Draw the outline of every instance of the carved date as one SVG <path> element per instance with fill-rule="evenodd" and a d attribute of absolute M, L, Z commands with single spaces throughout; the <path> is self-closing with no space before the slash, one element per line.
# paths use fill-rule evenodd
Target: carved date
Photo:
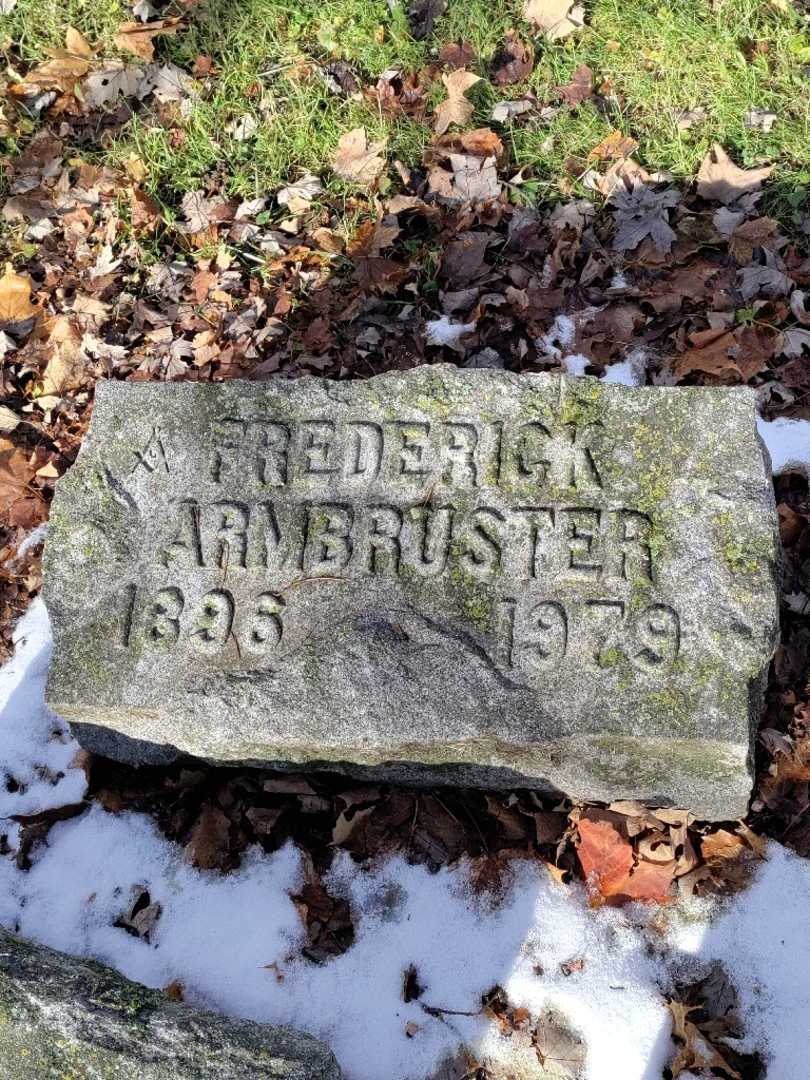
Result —
<path fill-rule="evenodd" d="M 669 668 L 678 657 L 681 647 L 681 628 L 678 613 L 667 604 L 654 603 L 637 612 L 628 612 L 625 601 L 609 599 L 590 600 L 571 610 L 555 599 L 522 604 L 512 599 L 505 599 L 498 602 L 495 614 L 495 629 L 499 642 L 499 659 L 503 666 L 550 673 L 565 661 L 575 661 L 585 666 L 606 669 L 628 662 L 643 670 L 654 671 Z"/>
<path fill-rule="evenodd" d="M 154 647 L 172 648 L 182 641 L 199 653 L 209 655 L 221 653 L 231 642 L 239 656 L 246 652 L 255 656 L 268 652 L 280 645 L 284 632 L 283 615 L 286 603 L 282 596 L 269 592 L 260 593 L 247 602 L 237 601 L 229 590 L 222 588 L 209 590 L 195 603 L 188 603 L 182 590 L 176 587 L 161 588 L 150 597 L 139 599 L 138 586 L 130 585 L 125 588 L 121 624 L 121 645 L 128 647 L 137 634 Z"/>

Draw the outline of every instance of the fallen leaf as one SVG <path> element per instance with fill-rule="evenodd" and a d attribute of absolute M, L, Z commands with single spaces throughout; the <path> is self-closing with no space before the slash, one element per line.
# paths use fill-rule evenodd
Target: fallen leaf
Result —
<path fill-rule="evenodd" d="M 581 1080 L 584 1074 L 587 1052 L 585 1040 L 571 1025 L 565 1015 L 553 1006 L 546 1006 L 540 1014 L 533 1031 L 533 1045 L 542 1070 L 542 1075 L 550 1080 Z"/>
<path fill-rule="evenodd" d="M 223 811 L 212 803 L 208 803 L 202 809 L 193 827 L 184 851 L 184 860 L 199 869 L 217 869 L 223 871 L 233 868 L 234 862 L 229 843 L 230 821 Z"/>
<path fill-rule="evenodd" d="M 341 136 L 338 143 L 333 164 L 334 171 L 338 176 L 356 183 L 371 186 L 387 166 L 385 160 L 381 155 L 385 150 L 387 144 L 385 139 L 368 143 L 365 128 L 359 127 Z"/>
<path fill-rule="evenodd" d="M 680 193 L 673 189 L 659 191 L 640 183 L 634 183 L 629 191 L 622 185 L 611 195 L 611 202 L 616 208 L 616 232 L 612 243 L 616 250 L 623 251 L 635 249 L 648 235 L 658 251 L 669 252 L 676 235 L 668 222 L 668 210 L 680 201 Z"/>
<path fill-rule="evenodd" d="M 471 154 L 459 154 L 451 153 L 449 157 L 452 175 L 441 169 L 433 169 L 428 176 L 428 185 L 432 191 L 453 201 L 476 203 L 484 202 L 497 198 L 501 190 L 501 183 L 498 177 L 495 157 L 481 157 Z"/>
<path fill-rule="evenodd" d="M 602 895 L 609 896 L 618 892 L 626 881 L 634 863 L 632 846 L 609 821 L 594 820 L 584 817 L 578 822 L 579 841 L 577 848 L 577 855 L 586 878 L 594 879 Z"/>
<path fill-rule="evenodd" d="M 496 103 L 492 110 L 491 116 L 491 120 L 498 123 L 505 123 L 510 122 L 525 113 L 532 111 L 535 107 L 535 101 L 530 98 L 525 98 L 514 100 L 507 100 Z"/>
<path fill-rule="evenodd" d="M 31 302 L 31 285 L 29 279 L 15 273 L 8 263 L 4 274 L 0 281 L 0 324 L 4 324 L 22 322 L 35 317 L 39 314 L 40 309 Z"/>
<path fill-rule="evenodd" d="M 688 1019 L 689 1014 L 696 1010 L 696 1006 L 688 1006 L 678 1001 L 669 1001 L 668 1005 L 672 1016 L 673 1036 L 682 1043 L 670 1068 L 674 1080 L 684 1071 L 705 1070 L 719 1071 L 730 1080 L 742 1080 L 739 1073 L 728 1064 L 716 1048 L 701 1032 L 697 1025 Z"/>
<path fill-rule="evenodd" d="M 746 170 L 738 167 L 719 144 L 714 144 L 702 162 L 697 179 L 697 194 L 708 200 L 715 200 L 727 205 L 747 194 L 759 190 L 763 182 L 772 174 L 773 166 L 766 166 Z"/>
<path fill-rule="evenodd" d="M 67 393 L 81 387 L 85 382 L 89 374 L 88 359 L 82 348 L 82 332 L 76 321 L 66 316 L 59 316 L 50 323 L 48 339 L 46 346 L 49 358 L 43 374 L 38 400 L 50 396 L 62 397 Z"/>
<path fill-rule="evenodd" d="M 754 130 L 759 130 L 767 134 L 771 131 L 778 118 L 777 114 L 766 109 L 758 108 L 752 108 L 745 113 L 743 120 L 745 127 Z"/>
<path fill-rule="evenodd" d="M 12 409 L 4 405 L 0 404 L 0 432 L 9 433 L 18 427 L 22 420 Z"/>
<path fill-rule="evenodd" d="M 421 40 L 430 35 L 433 29 L 435 21 L 446 9 L 448 0 L 412 0 L 407 9 L 406 14 L 412 36 L 417 40 Z"/>
<path fill-rule="evenodd" d="M 675 118 L 678 129 L 683 131 L 688 130 L 695 124 L 702 123 L 707 119 L 707 110 L 701 106 L 693 109 L 682 109 L 676 112 Z"/>
<path fill-rule="evenodd" d="M 435 110 L 435 132 L 440 135 L 447 131 L 451 124 L 465 125 L 473 115 L 473 104 L 465 97 L 466 91 L 480 81 L 480 77 L 463 69 L 459 69 L 448 74 L 442 74 L 442 81 L 448 93 L 447 99 L 439 104 Z"/>
<path fill-rule="evenodd" d="M 94 51 L 82 33 L 70 25 L 66 30 L 65 43 L 66 50 L 75 56 L 81 57 L 89 60 L 94 57 Z"/>
<path fill-rule="evenodd" d="M 452 70 L 467 67 L 475 58 L 475 52 L 473 47 L 469 40 L 459 44 L 455 43 L 450 43 L 443 46 L 439 54 L 439 60 L 442 65 Z"/>
<path fill-rule="evenodd" d="M 670 900 L 670 887 L 674 879 L 678 864 L 674 859 L 668 862 L 651 862 L 641 859 L 617 891 L 617 895 L 630 900 L 640 900 L 664 903 Z"/>
<path fill-rule="evenodd" d="M 729 252 L 736 261 L 742 265 L 750 262 L 756 248 L 763 247 L 773 250 L 774 241 L 778 228 L 778 223 L 770 217 L 759 217 L 739 224 L 733 230 L 729 239 Z"/>
<path fill-rule="evenodd" d="M 526 0 L 523 9 L 523 17 L 530 22 L 551 41 L 558 40 L 566 37 L 584 25 L 584 6 L 574 0 Z"/>
<path fill-rule="evenodd" d="M 102 69 L 91 72 L 82 83 L 82 90 L 85 102 L 92 108 L 99 109 L 121 97 L 140 96 L 140 91 L 146 79 L 146 72 L 144 68 L 134 65 L 127 65 L 120 61 L 109 61 Z"/>
<path fill-rule="evenodd" d="M 576 826 L 579 836 L 577 854 L 585 876 L 596 885 L 602 897 L 618 900 L 640 900 L 664 903 L 670 899 L 670 890 L 678 865 L 674 857 L 658 862 L 641 858 L 636 862 L 631 844 L 607 816 L 610 811 L 591 811 L 592 816 L 583 815 Z"/>
<path fill-rule="evenodd" d="M 638 142 L 631 137 L 624 135 L 618 130 L 614 130 L 590 151 L 588 155 L 588 161 L 594 161 L 619 160 L 630 156 L 639 146 Z"/>
<path fill-rule="evenodd" d="M 248 141 L 255 136 L 259 128 L 259 120 L 254 114 L 246 113 L 233 121 L 226 126 L 226 133 L 230 135 L 236 142 L 243 142 Z"/>
<path fill-rule="evenodd" d="M 731 859 L 736 859 L 744 849 L 745 845 L 741 837 L 726 830 L 720 829 L 701 838 L 701 852 L 703 859 L 707 862 L 720 862 Z"/>
<path fill-rule="evenodd" d="M 148 889 L 142 886 L 134 886 L 132 892 L 132 901 L 128 909 L 116 920 L 115 925 L 126 930 L 133 935 L 149 942 L 151 934 L 161 914 L 162 910 L 160 903 L 153 902 Z"/>
<path fill-rule="evenodd" d="M 525 80 L 532 71 L 534 64 L 534 50 L 531 44 L 523 42 L 518 36 L 515 30 L 510 29 L 506 32 L 504 48 L 495 60 L 497 67 L 493 76 L 494 83 L 500 86 L 511 85 Z"/>
<path fill-rule="evenodd" d="M 680 379 L 693 372 L 702 372 L 706 374 L 721 376 L 728 375 L 739 378 L 740 372 L 731 355 L 731 350 L 737 346 L 737 340 L 733 333 L 722 329 L 712 329 L 691 334 L 689 339 L 694 346 L 676 358 L 673 368 L 674 375 Z"/>
<path fill-rule="evenodd" d="M 294 183 L 279 190 L 275 196 L 279 204 L 288 207 L 291 214 L 299 214 L 308 209 L 313 199 L 324 191 L 320 178 L 308 172 L 304 177 Z"/>
<path fill-rule="evenodd" d="M 154 60 L 154 47 L 153 42 L 156 37 L 166 35 L 173 36 L 186 25 L 180 16 L 172 16 L 148 23 L 132 22 L 125 22 L 119 28 L 114 40 L 116 46 L 120 49 L 131 53 L 148 62 Z"/>
<path fill-rule="evenodd" d="M 580 104 L 591 96 L 593 89 L 593 72 L 587 64 L 581 64 L 573 71 L 572 80 L 568 85 L 556 87 L 556 91 L 566 104 L 573 106 Z"/>

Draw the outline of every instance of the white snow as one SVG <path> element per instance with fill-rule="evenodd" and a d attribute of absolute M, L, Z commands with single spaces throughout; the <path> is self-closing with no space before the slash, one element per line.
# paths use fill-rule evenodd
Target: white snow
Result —
<path fill-rule="evenodd" d="M 458 348 L 461 337 L 475 330 L 475 323 L 460 323 L 452 320 L 445 316 L 425 323 L 425 331 L 427 343 L 436 346 L 446 346 L 452 348 Z"/>
<path fill-rule="evenodd" d="M 772 842 L 769 846 L 769 856 L 749 890 L 727 906 L 721 918 L 708 922 L 684 923 L 672 936 L 672 947 L 691 955 L 722 958 L 740 996 L 748 1047 L 767 1046 L 770 1052 L 769 1078 L 776 1080 L 800 1080 L 809 1076 L 806 1037 L 810 1008 L 810 860 L 803 859 Z"/>
<path fill-rule="evenodd" d="M 558 314 L 547 332 L 536 340 L 537 347 L 547 356 L 559 360 L 564 371 L 573 376 L 583 376 L 592 359 L 585 354 L 566 351 L 576 340 L 576 323 L 573 318 L 565 314 Z M 643 349 L 637 348 L 629 351 L 623 360 L 607 366 L 601 380 L 607 383 L 618 383 L 629 386 L 639 386 L 644 384 L 647 362 L 647 358 Z M 590 308 L 578 314 L 580 318 L 584 318 L 600 309 Z"/>
<path fill-rule="evenodd" d="M 810 421 L 785 418 L 780 417 L 772 421 L 758 420 L 758 430 L 770 453 L 774 475 L 794 468 L 803 472 L 810 478 Z"/>
<path fill-rule="evenodd" d="M 632 387 L 643 386 L 645 382 L 647 359 L 645 352 L 638 348 L 629 352 L 624 360 L 607 366 L 601 380 L 606 383 L 613 384 L 620 384 Z"/>
<path fill-rule="evenodd" d="M 576 334 L 576 325 L 572 318 L 565 314 L 558 314 L 548 331 L 537 340 L 536 345 L 550 356 L 557 358 L 561 357 L 564 350 L 574 342 Z"/>
<path fill-rule="evenodd" d="M 19 562 L 22 558 L 30 549 L 44 540 L 46 532 L 46 524 L 42 523 L 30 532 L 24 539 L 19 546 L 16 556 L 15 561 Z"/>
<path fill-rule="evenodd" d="M 561 365 L 568 374 L 577 376 L 581 376 L 585 374 L 585 369 L 590 362 L 589 358 L 581 354 L 569 354 L 561 358 Z"/>
<path fill-rule="evenodd" d="M 50 626 L 44 604 L 37 598 L 17 625 L 14 637 L 16 648 L 14 656 L 0 671 L 0 820 L 12 814 L 29 814 L 40 810 L 78 801 L 83 797 L 86 785 L 83 771 L 69 766 L 78 748 L 62 721 L 45 707 L 43 699 L 44 683 L 51 652 Z"/>
<path fill-rule="evenodd" d="M 17 654 L 0 672 L 0 761 L 21 787 L 0 785 L 0 834 L 7 834 L 12 853 L 0 859 L 0 924 L 65 951 L 98 958 L 149 986 L 181 981 L 188 1000 L 235 1015 L 303 1027 L 332 1045 L 348 1080 L 426 1080 L 442 1060 L 466 1045 L 479 1060 L 514 1061 L 516 1043 L 480 1016 L 455 1015 L 479 1010 L 482 993 L 500 983 L 513 1003 L 536 1015 L 549 1003 L 561 1010 L 586 1041 L 588 1080 L 657 1080 L 673 1049 L 664 995 L 674 972 L 719 958 L 734 976 L 750 1046 L 768 1054 L 769 1075 L 784 1080 L 807 1080 L 805 1029 L 810 1010 L 810 864 L 772 843 L 751 889 L 723 905 L 702 901 L 681 902 L 661 918 L 657 908 L 591 909 L 581 886 L 560 886 L 539 863 L 515 861 L 502 901 L 488 903 L 472 894 L 465 865 L 430 873 L 395 857 L 364 870 L 340 853 L 329 878 L 331 890 L 350 899 L 357 938 L 346 954 L 318 967 L 302 958 L 303 929 L 291 896 L 301 884 L 301 857 L 291 844 L 270 856 L 253 848 L 238 871 L 224 876 L 194 870 L 145 814 L 108 814 L 95 804 L 80 816 L 54 826 L 26 874 L 16 869 L 13 857 L 18 832 L 1 818 L 77 800 L 84 793 L 84 775 L 69 764 L 77 746 L 42 702 L 51 636 L 43 603 L 36 599 L 19 625 Z M 134 889 L 145 886 L 163 909 L 148 944 L 113 924 L 130 905 Z M 424 994 L 407 1005 L 402 998 L 403 971 L 413 963 Z M 564 975 L 561 964 L 579 959 L 583 968 Z M 51 782 L 36 775 L 42 765 L 62 779 Z M 454 1012 L 429 1016 L 420 1002 Z"/>

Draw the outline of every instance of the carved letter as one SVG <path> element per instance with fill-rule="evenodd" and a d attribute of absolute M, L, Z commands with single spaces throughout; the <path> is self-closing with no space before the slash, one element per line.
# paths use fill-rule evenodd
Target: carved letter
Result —
<path fill-rule="evenodd" d="M 479 577 L 491 577 L 499 569 L 501 561 L 501 543 L 498 531 L 498 523 L 503 523 L 505 519 L 499 511 L 487 508 L 478 508 L 470 514 L 468 534 L 464 539 L 466 550 L 459 556 L 459 562 L 465 571 Z"/>
<path fill-rule="evenodd" d="M 211 479 L 218 484 L 223 483 L 223 473 L 238 465 L 238 452 L 241 448 L 246 427 L 246 422 L 231 418 L 225 418 L 214 424 L 214 436 L 216 440 L 212 449 L 212 454 L 210 472 Z"/>
<path fill-rule="evenodd" d="M 649 541 L 651 530 L 651 521 L 646 514 L 630 510 L 620 510 L 610 513 L 611 534 L 607 549 L 611 553 L 606 565 L 606 572 L 612 576 L 627 580 L 639 577 L 652 582 L 652 559 Z"/>
<path fill-rule="evenodd" d="M 545 482 L 551 462 L 548 452 L 547 441 L 549 437 L 549 432 L 544 426 L 538 422 L 524 424 L 518 431 L 515 447 L 515 457 L 517 474 L 520 481 L 535 480 L 539 487 Z"/>
<path fill-rule="evenodd" d="M 357 540 L 361 545 L 359 553 L 362 571 L 376 574 L 388 572 L 396 575 L 399 571 L 399 567 L 401 551 L 399 537 L 403 525 L 402 512 L 394 506 L 379 505 L 366 508 L 363 513 L 364 535 Z"/>
<path fill-rule="evenodd" d="M 161 560 L 167 567 L 175 559 L 179 561 L 189 560 L 192 565 L 198 567 L 204 566 L 200 533 L 200 509 L 198 503 L 194 500 L 189 499 L 181 502 L 177 509 L 180 525 L 174 539 L 166 545 L 162 553 Z"/>
<path fill-rule="evenodd" d="M 314 504 L 309 509 L 304 567 L 305 571 L 310 574 L 335 574 L 346 567 L 352 554 L 351 532 L 353 521 L 353 513 L 350 507 L 336 504 Z"/>
<path fill-rule="evenodd" d="M 441 452 L 445 460 L 442 476 L 443 483 L 461 487 L 475 487 L 477 483 L 477 468 L 475 460 L 475 453 L 478 443 L 478 432 L 473 424 L 462 422 L 448 422 L 443 425 Z"/>
<path fill-rule="evenodd" d="M 213 503 L 210 509 L 213 516 L 213 531 L 210 543 L 210 554 L 207 560 L 207 565 L 226 569 L 236 567 L 246 567 L 247 551 L 247 531 L 250 515 L 249 509 L 245 504 L 228 501 Z"/>
<path fill-rule="evenodd" d="M 559 511 L 568 554 L 567 565 L 569 569 L 586 578 L 597 578 L 601 570 L 601 563 L 593 557 L 599 554 L 599 532 L 601 511 L 594 509 L 565 509 Z"/>
<path fill-rule="evenodd" d="M 562 483 L 576 490 L 587 484 L 600 488 L 603 484 L 590 448 L 588 444 L 593 431 L 602 423 L 578 425 L 574 423 L 563 424 L 565 446 L 561 463 L 563 470 Z"/>
<path fill-rule="evenodd" d="M 344 474 L 347 479 L 371 483 L 378 475 L 381 469 L 383 446 L 383 431 L 379 424 L 369 422 L 353 422 L 346 425 L 350 445 Z"/>
<path fill-rule="evenodd" d="M 258 441 L 255 462 L 257 480 L 264 485 L 271 487 L 279 487 L 287 484 L 288 472 L 288 455 L 290 439 L 290 430 L 287 424 L 277 421 L 261 421 L 256 424 L 258 431 Z"/>
<path fill-rule="evenodd" d="M 419 505 L 410 508 L 406 513 L 406 521 L 404 529 L 405 540 L 403 560 L 418 573 L 428 576 L 434 576 L 443 573 L 446 568 L 449 555 L 454 513 L 454 509 L 448 506 L 436 508 Z"/>
<path fill-rule="evenodd" d="M 277 516 L 273 504 L 268 502 L 259 504 L 251 517 L 250 528 L 251 536 L 249 550 L 256 553 L 250 561 L 264 568 L 273 567 L 278 568 L 282 561 L 282 536 Z"/>
<path fill-rule="evenodd" d="M 431 470 L 425 464 L 425 454 L 429 447 L 430 423 L 397 421 L 400 439 L 395 468 L 395 476 L 420 477 L 428 475 Z"/>
<path fill-rule="evenodd" d="M 336 466 L 330 464 L 330 456 L 332 452 L 332 442 L 335 432 L 335 425 L 333 421 L 327 420 L 302 422 L 303 442 L 303 449 L 305 460 L 304 473 L 310 475 L 329 475 L 338 471 Z"/>
<path fill-rule="evenodd" d="M 557 551 L 554 510 L 546 507 L 517 507 L 514 512 L 521 515 L 528 527 L 530 540 L 528 563 L 520 570 L 521 576 L 536 578 L 554 571 Z"/>

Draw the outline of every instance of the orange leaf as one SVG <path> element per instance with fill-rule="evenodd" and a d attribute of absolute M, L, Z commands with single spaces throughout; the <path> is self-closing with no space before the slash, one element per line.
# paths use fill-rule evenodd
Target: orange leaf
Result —
<path fill-rule="evenodd" d="M 31 302 L 31 284 L 29 279 L 13 272 L 10 263 L 6 269 L 5 273 L 0 280 L 0 323 L 11 323 L 24 321 L 39 314 L 40 309 Z"/>
<path fill-rule="evenodd" d="M 633 852 L 630 844 L 609 821 L 593 821 L 583 817 L 579 822 L 578 829 L 580 840 L 577 849 L 577 854 L 584 873 L 589 878 L 593 875 L 600 891 L 605 897 L 621 892 L 633 865 Z"/>
<path fill-rule="evenodd" d="M 737 858 L 744 849 L 745 845 L 740 837 L 725 830 L 720 829 L 701 838 L 701 853 L 705 862 L 710 862 Z"/>
<path fill-rule="evenodd" d="M 618 890 L 621 896 L 634 900 L 643 900 L 664 903 L 671 899 L 670 888 L 678 865 L 676 860 L 666 863 L 658 863 L 641 860 L 630 875 Z"/>

